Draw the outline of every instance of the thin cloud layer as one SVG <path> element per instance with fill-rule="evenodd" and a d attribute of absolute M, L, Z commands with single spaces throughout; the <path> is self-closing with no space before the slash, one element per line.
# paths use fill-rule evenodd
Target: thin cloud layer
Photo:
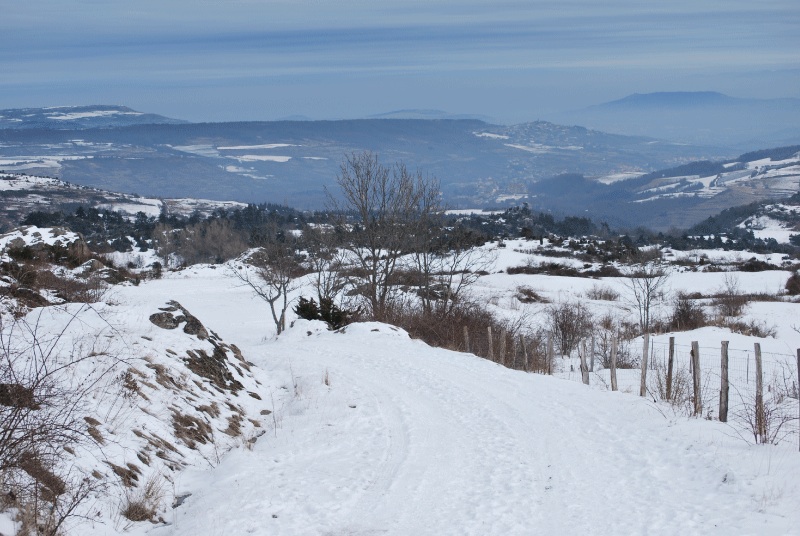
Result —
<path fill-rule="evenodd" d="M 567 2 L 312 2 L 308 1 L 156 2 L 149 0 L 121 5 L 89 0 L 66 3 L 49 0 L 37 0 L 5 6 L 1 23 L 0 98 L 6 107 L 101 103 L 117 103 L 194 120 L 265 119 L 297 114 L 321 118 L 362 116 L 400 108 L 441 108 L 453 112 L 489 114 L 507 122 L 533 119 L 550 111 L 587 105 L 637 92 L 680 90 L 714 90 L 745 97 L 800 96 L 800 12 L 793 1 L 753 2 L 677 2 L 649 5 L 627 0 L 600 4 L 586 0 Z"/>

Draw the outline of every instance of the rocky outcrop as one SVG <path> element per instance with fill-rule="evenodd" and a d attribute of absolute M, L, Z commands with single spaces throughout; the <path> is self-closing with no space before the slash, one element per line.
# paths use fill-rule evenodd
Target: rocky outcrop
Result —
<path fill-rule="evenodd" d="M 208 339 L 208 332 L 199 320 L 190 313 L 175 300 L 168 302 L 167 307 L 159 308 L 162 312 L 151 315 L 149 319 L 153 324 L 164 329 L 175 329 L 185 323 L 183 331 L 188 334 L 197 336 L 198 339 L 203 340 Z"/>

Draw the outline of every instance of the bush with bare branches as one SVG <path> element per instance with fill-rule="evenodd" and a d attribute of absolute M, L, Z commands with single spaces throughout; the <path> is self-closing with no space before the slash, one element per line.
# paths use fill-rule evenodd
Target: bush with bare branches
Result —
<path fill-rule="evenodd" d="M 547 322 L 551 333 L 556 343 L 557 348 L 562 356 L 570 355 L 581 339 L 589 335 L 592 325 L 592 316 L 587 307 L 578 302 L 562 302 L 551 305 L 547 310 Z"/>
<path fill-rule="evenodd" d="M 296 280 L 304 271 L 297 257 L 295 249 L 291 242 L 275 239 L 270 242 L 246 255 L 238 266 L 232 268 L 230 272 L 246 286 L 251 288 L 256 295 L 268 303 L 278 336 L 286 327 L 286 313 L 290 303 L 288 294 L 300 285 Z"/>
<path fill-rule="evenodd" d="M 723 286 L 716 295 L 714 299 L 714 304 L 717 308 L 720 315 L 724 317 L 740 317 L 748 303 L 748 298 L 740 289 L 738 277 L 730 273 L 725 275 Z"/>
<path fill-rule="evenodd" d="M 81 321 L 83 314 L 96 314 L 89 305 L 66 310 L 68 321 L 58 330 L 45 333 L 40 327 L 39 318 L 30 321 L 24 319 L 10 319 L 0 315 L 0 482 L 3 494 L 21 514 L 23 526 L 31 527 L 36 534 L 56 535 L 67 519 L 75 516 L 79 506 L 99 485 L 67 468 L 62 463 L 65 450 L 74 452 L 75 447 L 92 441 L 82 417 L 85 401 L 102 377 L 114 367 L 112 363 L 105 369 L 97 369 L 87 377 L 76 376 L 75 371 L 82 362 L 104 355 L 105 347 L 99 336 L 71 341 L 65 339 L 71 324 Z"/>
<path fill-rule="evenodd" d="M 642 334 L 650 332 L 656 311 L 656 306 L 666 298 L 668 281 L 670 274 L 668 268 L 654 261 L 650 261 L 640 265 L 630 270 L 624 282 L 630 291 L 629 301 L 638 314 L 639 328 Z"/>
<path fill-rule="evenodd" d="M 696 329 L 707 325 L 707 318 L 701 305 L 684 293 L 678 293 L 675 299 L 672 315 L 670 322 L 670 329 L 677 331 L 686 331 Z"/>

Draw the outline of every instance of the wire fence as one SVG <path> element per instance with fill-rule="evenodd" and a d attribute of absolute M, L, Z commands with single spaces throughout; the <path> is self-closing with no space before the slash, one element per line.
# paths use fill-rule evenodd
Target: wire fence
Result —
<path fill-rule="evenodd" d="M 728 347 L 727 352 L 728 376 L 727 421 L 743 438 L 761 442 L 778 443 L 786 441 L 800 442 L 800 400 L 798 396 L 798 357 L 793 355 L 768 352 L 761 352 L 762 372 L 761 376 L 763 409 L 756 402 L 758 384 L 755 347 L 751 349 Z M 647 397 L 652 400 L 666 402 L 679 412 L 712 420 L 720 420 L 720 400 L 722 389 L 722 342 L 717 346 L 698 346 L 699 401 L 695 400 L 694 376 L 691 344 L 674 344 L 671 375 L 669 364 L 669 342 L 651 342 L 648 350 L 645 388 Z M 620 391 L 640 394 L 642 372 L 640 359 L 635 368 L 617 369 L 617 383 Z M 556 357 L 553 368 L 553 375 L 575 381 L 584 381 L 578 357 L 562 358 Z M 611 390 L 611 370 L 597 366 L 588 374 L 590 386 Z M 640 358 L 644 348 L 638 347 Z"/>

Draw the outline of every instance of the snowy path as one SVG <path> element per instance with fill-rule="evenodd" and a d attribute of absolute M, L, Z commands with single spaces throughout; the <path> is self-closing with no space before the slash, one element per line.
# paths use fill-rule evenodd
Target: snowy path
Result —
<path fill-rule="evenodd" d="M 593 391 L 574 383 L 512 371 L 471 356 L 432 349 L 382 324 L 351 325 L 345 335 L 317 331 L 307 337 L 305 326 L 292 329 L 276 342 L 245 349 L 245 354 L 277 377 L 290 370 L 273 391 L 260 393 L 265 400 L 275 400 L 274 424 L 251 451 L 232 452 L 212 473 L 197 472 L 182 478 L 175 491 L 192 493 L 169 526 L 151 530 L 154 535 L 311 534 L 346 535 L 489 534 L 793 534 L 798 530 L 800 514 L 783 518 L 775 512 L 793 511 L 784 503 L 798 496 L 797 484 L 783 476 L 800 471 L 797 454 L 786 449 L 754 448 L 729 437 L 723 424 L 664 418 L 655 407 L 631 395 Z M 327 371 L 330 387 L 323 383 Z"/>

